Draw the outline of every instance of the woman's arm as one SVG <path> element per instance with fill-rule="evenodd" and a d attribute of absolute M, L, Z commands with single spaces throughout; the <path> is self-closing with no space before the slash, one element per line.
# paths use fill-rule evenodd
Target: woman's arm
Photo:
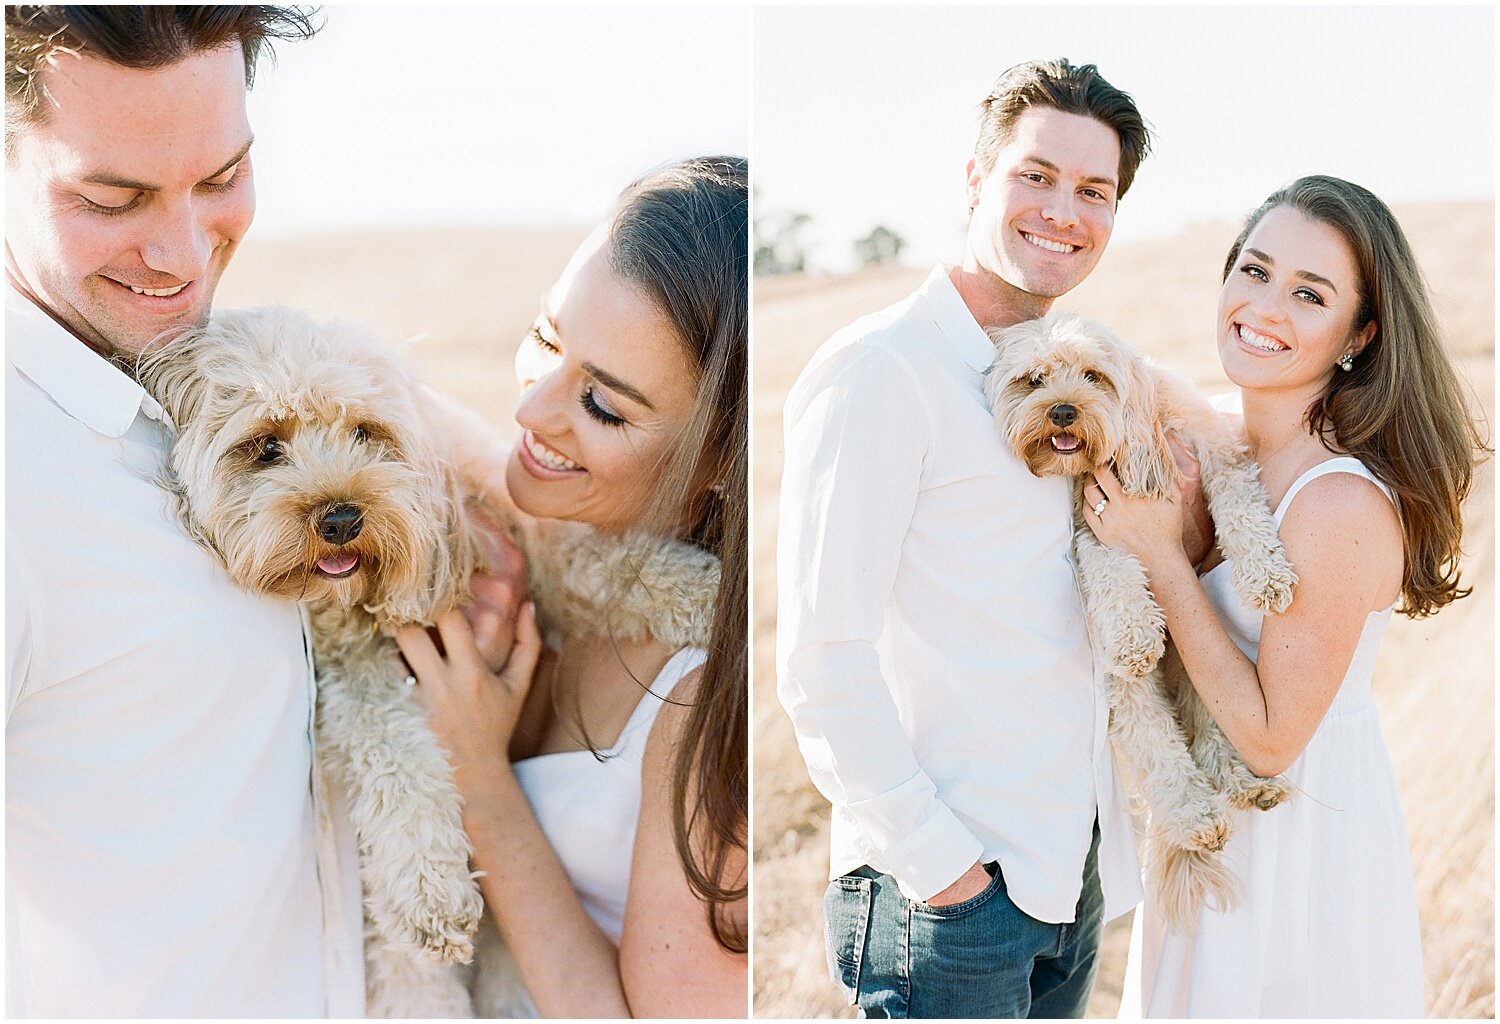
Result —
<path fill-rule="evenodd" d="M 674 842 L 672 803 L 673 774 L 678 748 L 701 675 L 697 670 L 676 685 L 670 702 L 661 707 L 647 743 L 642 776 L 642 804 L 636 838 L 620 953 L 620 972 L 630 1007 L 637 1017 L 745 1017 L 748 1012 L 748 956 L 730 953 L 718 945 L 708 923 L 707 908 L 690 887 Z M 742 853 L 726 866 L 727 884 L 743 879 L 747 861 Z M 745 934 L 747 907 L 744 900 L 728 908 L 727 918 Z"/>
<path fill-rule="evenodd" d="M 486 637 L 482 654 L 468 621 L 458 610 L 444 614 L 437 623 L 445 654 L 440 653 L 425 630 L 415 626 L 398 631 L 397 642 L 420 682 L 419 695 L 428 709 L 429 723 L 453 766 L 455 783 L 464 800 L 463 822 L 474 848 L 474 861 L 486 904 L 494 915 L 538 1012 L 545 1017 L 631 1017 L 620 978 L 618 951 L 587 914 L 515 778 L 508 755 L 509 744 L 542 648 L 532 605 L 525 604 L 515 620 L 513 645 L 508 627 Z M 499 674 L 490 670 L 487 659 L 505 663 Z"/>
<path fill-rule="evenodd" d="M 401 630 L 396 639 L 421 683 L 419 694 L 428 708 L 429 722 L 453 765 L 455 782 L 464 799 L 463 822 L 474 848 L 481 888 L 539 1013 L 545 1017 L 742 1016 L 746 1013 L 745 958 L 723 953 L 712 938 L 704 906 L 690 890 L 672 839 L 670 796 L 675 747 L 686 720 L 686 710 L 669 703 L 658 714 L 644 755 L 642 804 L 620 951 L 585 910 L 512 772 L 507 750 L 541 649 L 532 606 L 521 606 L 511 648 L 508 628 L 485 638 L 482 654 L 467 619 L 454 611 L 437 622 L 446 657 L 419 626 Z M 690 698 L 697 674 L 684 678 L 675 691 Z M 499 674 L 490 671 L 485 659 L 505 661 Z M 743 861 L 729 870 L 744 872 Z"/>
<path fill-rule="evenodd" d="M 473 844 L 475 867 L 484 873 L 479 880 L 486 904 L 495 917 L 539 1015 L 550 1018 L 625 1018 L 633 1016 L 622 982 L 618 950 L 584 909 L 507 763 L 502 767 L 494 764 L 478 784 L 465 789 L 464 825 Z"/>
<path fill-rule="evenodd" d="M 1348 474 L 1330 474 L 1312 481 L 1299 494 L 1282 522 L 1281 539 L 1300 579 L 1291 606 L 1282 614 L 1265 616 L 1259 648 L 1259 665 L 1245 657 L 1227 635 L 1179 543 L 1167 542 L 1181 533 L 1168 502 L 1127 498 L 1106 468 L 1096 475 L 1109 504 L 1100 518 L 1087 509 L 1084 516 L 1103 542 L 1132 551 L 1145 565 L 1153 592 L 1166 615 L 1168 630 L 1201 699 L 1252 771 L 1264 777 L 1282 772 L 1300 755 L 1325 715 L 1349 666 L 1368 612 L 1389 605 L 1400 588 L 1402 537 L 1392 505 L 1372 483 Z M 1099 500 L 1097 491 L 1089 487 L 1089 505 Z"/>

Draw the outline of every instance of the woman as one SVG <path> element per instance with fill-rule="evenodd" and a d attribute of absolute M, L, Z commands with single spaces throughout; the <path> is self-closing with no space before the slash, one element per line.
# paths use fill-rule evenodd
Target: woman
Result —
<path fill-rule="evenodd" d="M 1206 706 L 1252 770 L 1265 777 L 1285 772 L 1295 795 L 1272 811 L 1237 811 L 1225 856 L 1244 889 L 1238 907 L 1201 910 L 1190 935 L 1170 931 L 1148 893 L 1130 970 L 1139 970 L 1143 1011 L 1150 1016 L 1329 1017 L 1420 1016 L 1423 1008 L 1418 919 L 1406 833 L 1370 690 L 1376 648 L 1393 609 L 1420 618 L 1469 593 L 1458 585 L 1462 502 L 1469 489 L 1477 435 L 1442 347 L 1424 285 L 1404 235 L 1384 203 L 1363 188 L 1332 177 L 1312 176 L 1280 189 L 1254 212 L 1228 255 L 1218 309 L 1218 347 L 1225 373 L 1241 390 L 1245 433 L 1300 583 L 1287 612 L 1263 618 L 1238 599 L 1215 551 L 1198 574 L 1182 550 L 1179 502 L 1127 499 L 1107 468 L 1085 490 L 1086 518 L 1100 539 L 1140 557 L 1185 667 Z"/>
<path fill-rule="evenodd" d="M 556 1017 L 743 1016 L 746 1011 L 746 450 L 747 167 L 739 158 L 705 158 L 663 168 L 628 187 L 608 221 L 584 242 L 550 292 L 516 359 L 524 394 L 515 417 L 523 432 L 505 472 L 510 495 L 528 515 L 584 521 L 602 530 L 640 529 L 693 542 L 719 557 L 722 576 L 708 649 L 665 650 L 660 644 L 565 639 L 561 651 L 542 653 L 533 608 L 503 579 L 477 583 L 473 625 L 458 611 L 438 620 L 443 652 L 417 627 L 398 635 L 437 735 L 452 760 L 484 892 L 539 1013 Z"/>

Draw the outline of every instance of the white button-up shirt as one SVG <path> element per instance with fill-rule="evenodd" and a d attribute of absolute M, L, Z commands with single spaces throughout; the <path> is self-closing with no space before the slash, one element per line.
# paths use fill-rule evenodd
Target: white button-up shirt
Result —
<path fill-rule="evenodd" d="M 299 607 L 237 589 L 212 556 L 181 532 L 165 492 L 152 481 L 170 437 L 164 412 L 132 379 L 98 356 L 9 287 L 6 294 L 6 1015 L 80 1017 L 361 1016 L 364 1006 L 359 889 L 351 833 L 312 769 L 313 676 Z"/>
<path fill-rule="evenodd" d="M 1044 922 L 1072 922 L 1096 816 L 1101 830 L 1100 870 L 1109 918 L 1139 902 L 1140 880 L 1129 819 L 1113 772 L 1104 689 L 1094 667 L 1070 553 L 1070 482 L 1038 478 L 1003 444 L 986 404 L 981 377 L 995 355 L 991 343 L 940 266 L 910 298 L 843 329 L 817 351 L 788 396 L 778 551 L 778 687 L 814 783 L 833 804 L 831 878 L 865 864 L 893 876 L 909 899 L 926 899 L 943 890 L 975 862 L 999 861 L 1012 898 L 1023 911 Z"/>

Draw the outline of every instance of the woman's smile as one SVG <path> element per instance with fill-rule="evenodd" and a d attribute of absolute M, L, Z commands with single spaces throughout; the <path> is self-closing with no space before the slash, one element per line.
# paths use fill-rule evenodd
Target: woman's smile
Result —
<path fill-rule="evenodd" d="M 610 263 L 606 233 L 597 232 L 582 245 L 543 302 L 543 310 L 516 353 L 516 370 L 523 392 L 515 414 L 520 433 L 506 478 L 512 498 L 527 515 L 582 521 L 606 530 L 637 525 L 653 493 L 652 482 L 668 459 L 693 406 L 697 372 L 670 322 L 649 296 L 618 273 Z"/>
<path fill-rule="evenodd" d="M 584 467 L 543 442 L 531 430 L 526 430 L 523 434 L 520 448 L 523 465 L 531 472 L 546 479 L 578 475 L 587 472 Z"/>
<path fill-rule="evenodd" d="M 1254 354 L 1261 355 L 1274 355 L 1288 350 L 1289 346 L 1273 336 L 1254 329 L 1243 323 L 1235 323 L 1234 328 L 1241 348 Z"/>

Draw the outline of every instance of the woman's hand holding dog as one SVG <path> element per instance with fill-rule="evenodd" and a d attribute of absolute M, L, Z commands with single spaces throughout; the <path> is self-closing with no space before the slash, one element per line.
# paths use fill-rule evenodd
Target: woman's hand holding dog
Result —
<path fill-rule="evenodd" d="M 1182 530 L 1182 547 L 1193 566 L 1201 565 L 1214 547 L 1214 527 L 1206 506 L 1201 477 L 1201 467 L 1198 461 L 1176 437 L 1169 433 L 1167 440 L 1173 459 L 1182 478 L 1181 493 L 1183 501 Z"/>
<path fill-rule="evenodd" d="M 397 631 L 396 642 L 418 679 L 417 698 L 427 712 L 428 724 L 451 762 L 459 791 L 469 795 L 488 777 L 509 771 L 509 746 L 543 647 L 532 602 L 518 604 L 516 586 L 505 577 L 474 577 L 475 607 L 467 612 L 455 608 L 439 616 L 436 626 L 442 646 L 441 653 L 426 629 L 412 624 Z"/>
<path fill-rule="evenodd" d="M 1126 550 L 1137 558 L 1153 577 L 1173 559 L 1188 561 L 1183 546 L 1184 513 L 1181 495 L 1174 492 L 1161 499 L 1128 496 L 1109 466 L 1102 466 L 1093 471 L 1094 482 L 1085 485 L 1083 492 L 1085 520 L 1101 542 L 1109 546 Z"/>
<path fill-rule="evenodd" d="M 501 530 L 487 520 L 480 520 L 479 538 L 484 551 L 486 572 L 473 575 L 470 582 L 471 600 L 462 609 L 473 631 L 476 646 L 487 664 L 497 673 L 504 666 L 515 639 L 515 628 L 521 607 L 528 597 L 525 557 Z"/>

